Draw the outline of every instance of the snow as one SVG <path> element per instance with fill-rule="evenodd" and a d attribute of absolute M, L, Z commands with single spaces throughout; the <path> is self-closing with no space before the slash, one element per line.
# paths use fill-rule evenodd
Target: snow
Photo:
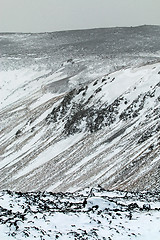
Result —
<path fill-rule="evenodd" d="M 54 72 L 52 70 L 40 69 L 39 69 L 37 65 L 34 65 L 27 68 L 24 68 L 12 70 L 0 71 L 0 104 L 1 108 L 3 108 L 7 106 L 23 99 L 28 96 L 30 96 L 37 91 L 41 91 L 43 94 L 41 97 L 40 95 L 38 99 L 32 106 L 31 104 L 31 108 L 35 108 L 41 104 L 54 97 L 54 95 L 48 92 L 43 92 L 44 88 L 47 84 L 55 82 L 64 78 L 68 76 L 67 75 L 62 73 L 60 69 Z M 55 94 L 56 97 L 59 94 Z"/>
<path fill-rule="evenodd" d="M 92 208 L 92 207 L 97 205 L 99 210 L 102 210 L 107 209 L 112 210 L 117 208 L 117 205 L 113 202 L 107 201 L 109 200 L 104 200 L 103 198 L 97 197 L 92 197 L 87 199 L 87 203 L 86 208 L 88 209 Z"/>
<path fill-rule="evenodd" d="M 159 64 L 154 64 L 150 66 L 144 66 L 140 68 L 136 68 L 132 69 L 132 68 L 124 70 L 121 70 L 109 75 L 110 79 L 110 83 L 109 81 L 103 88 L 103 92 L 104 90 L 105 94 L 102 99 L 103 102 L 112 102 L 117 98 L 123 94 L 125 93 L 125 94 L 129 93 L 129 100 L 131 101 L 136 98 L 139 94 L 145 93 L 148 89 L 149 84 L 156 85 L 159 81 L 159 77 L 157 73 L 157 72 L 159 68 Z M 133 91 L 130 90 L 135 90 Z"/>
<path fill-rule="evenodd" d="M 81 178 L 90 176 L 86 183 L 91 184 L 95 181 L 98 182 L 100 180 L 105 182 L 107 178 L 114 176 L 115 172 L 118 173 L 120 166 L 131 164 L 139 155 L 141 148 L 148 148 L 155 136 L 147 140 L 139 146 L 131 142 L 130 146 L 124 147 L 128 140 L 128 135 L 130 140 L 135 128 L 141 128 L 140 123 L 146 121 L 146 114 L 155 104 L 155 99 L 160 95 L 158 86 L 155 92 L 155 97 L 146 100 L 144 107 L 140 112 L 141 116 L 133 122 L 127 121 L 124 122 L 120 121 L 119 116 L 139 95 L 142 95 L 153 88 L 159 81 L 159 76 L 158 72 L 160 71 L 159 63 L 135 68 L 123 69 L 112 73 L 102 77 L 98 77 L 94 82 L 89 82 L 86 86 L 88 87 L 85 93 L 81 92 L 73 97 L 68 108 L 67 117 L 71 114 L 70 110 L 74 104 L 77 105 L 81 102 L 85 104 L 92 94 L 93 98 L 86 107 L 100 108 L 104 104 L 112 104 L 114 100 L 122 96 L 128 101 L 126 105 L 123 100 L 117 109 L 119 112 L 116 117 L 116 121 L 112 125 L 107 127 L 96 135 L 88 135 L 85 133 L 86 123 L 84 118 L 79 127 L 83 130 L 81 134 L 76 134 L 72 136 L 64 136 L 63 132 L 66 121 L 66 116 L 61 120 L 56 123 L 51 123 L 48 127 L 46 123 L 46 117 L 52 112 L 53 108 L 58 106 L 63 101 L 63 94 L 53 93 L 44 91 L 46 84 L 56 81 L 65 75 L 63 67 L 54 73 L 51 70 L 46 73 L 33 71 L 30 76 L 27 71 L 19 70 L 13 72 L 13 77 L 9 71 L 7 77 L 11 76 L 10 82 L 16 79 L 16 73 L 18 78 L 22 77 L 22 82 L 27 83 L 32 94 L 27 102 L 23 95 L 21 100 L 14 108 L 6 105 L 4 112 L 2 107 L 2 115 L 6 114 L 11 111 L 10 123 L 5 121 L 6 127 L 6 134 L 2 133 L 0 141 L 5 146 L 1 158 L 1 168 L 12 167 L 22 159 L 25 160 L 25 164 L 12 175 L 12 180 L 17 180 L 18 178 L 27 177 L 27 175 L 34 176 L 34 172 L 39 173 L 52 163 L 56 168 L 55 172 L 62 168 L 66 160 L 70 159 L 69 165 L 61 180 L 50 181 L 46 188 L 52 190 L 61 186 L 67 183 L 69 190 L 78 189 L 83 185 L 85 180 L 78 181 L 81 176 Z M 150 165 L 150 168 L 158 163 L 159 158 L 157 156 Z M 21 97 L 21 83 L 17 80 L 18 93 Z M 147 172 L 151 169 L 147 166 L 142 169 L 141 174 Z M 22 130 L 22 134 L 18 137 L 14 136 L 18 130 Z M 152 124 L 158 124 L 156 119 L 148 123 L 148 127 Z M 17 119 L 19 111 L 24 114 L 21 119 Z M 38 88 L 36 81 L 30 81 L 33 77 L 38 80 Z M 14 120 L 14 116 L 18 123 L 12 127 Z M 71 179 L 75 181 L 74 185 L 68 183 Z M 85 145 L 81 140 L 87 136 Z M 96 94 L 96 90 L 102 87 L 102 90 Z M 57 164 L 54 164 L 54 159 L 58 159 Z M 140 177 L 139 173 L 134 179 Z M 105 78 L 105 83 L 101 80 Z M 118 134 L 121 130 L 123 134 Z M 95 170 L 96 174 L 92 174 Z"/>
<path fill-rule="evenodd" d="M 46 74 L 46 70 L 40 71 L 35 70 L 30 68 L 29 69 L 23 68 L 25 69 L 15 70 L 0 71 L 0 80 L 1 78 L 0 85 L 0 96 L 1 108 L 6 106 L 7 105 L 8 105 L 27 95 L 28 91 L 27 92 L 28 84 L 32 79 L 33 83 L 35 81 L 33 79 L 37 79 L 41 76 L 45 74 Z M 29 92 L 31 89 L 30 87 Z"/>
<path fill-rule="evenodd" d="M 47 192 L 27 193 L 19 193 L 4 191 L 0 193 L 0 204 L 1 208 L 0 217 L 0 238 L 9 240 L 12 239 L 18 240 L 27 238 L 31 239 L 46 239 L 44 240 L 59 239 L 63 240 L 70 239 L 101 239 L 99 240 L 110 239 L 117 240 L 121 239 L 125 240 L 136 239 L 140 240 L 159 239 L 160 227 L 159 223 L 160 217 L 159 212 L 160 208 L 155 210 L 152 207 L 148 210 L 138 207 L 130 209 L 130 206 L 138 200 L 142 193 L 133 193 L 116 191 L 116 192 L 107 191 L 98 186 L 98 187 L 90 189 L 85 189 L 78 193 L 51 193 Z M 145 204 L 150 204 L 150 201 L 158 202 L 159 193 L 151 194 L 143 193 L 143 200 Z M 94 196 L 89 196 L 91 194 Z"/>
<path fill-rule="evenodd" d="M 36 108 L 44 103 L 45 103 L 49 100 L 58 95 L 54 94 L 56 95 L 54 95 L 50 93 L 47 93 L 45 94 L 39 98 L 38 99 L 37 101 L 32 104 L 31 103 L 30 109 L 33 110 L 31 109 L 36 109 Z"/>
<path fill-rule="evenodd" d="M 46 148 L 48 149 L 44 151 L 37 156 L 29 165 L 30 166 L 25 167 L 24 169 L 20 170 L 20 172 L 16 174 L 14 178 L 16 179 L 23 176 L 24 175 L 48 162 L 58 155 L 60 154 L 72 146 L 76 143 L 80 141 L 83 137 L 83 134 L 76 134 L 78 135 L 71 136 L 68 138 L 64 139 L 59 142 L 58 142 L 53 146 Z"/>

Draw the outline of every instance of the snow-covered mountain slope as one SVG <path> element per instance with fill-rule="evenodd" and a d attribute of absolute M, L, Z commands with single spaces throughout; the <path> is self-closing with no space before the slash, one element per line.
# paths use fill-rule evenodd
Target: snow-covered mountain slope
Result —
<path fill-rule="evenodd" d="M 160 75 L 159 48 L 160 28 L 145 26 L 140 28 L 112 29 L 91 30 L 66 33 L 26 34 L 0 34 L 2 56 L 1 60 L 0 83 L 0 117 L 1 121 L 0 130 L 0 190 L 7 189 L 19 191 L 74 191 L 82 188 L 99 184 L 108 189 L 137 190 L 160 190 L 160 168 L 159 164 L 160 156 L 159 120 L 160 100 Z"/>
<path fill-rule="evenodd" d="M 35 190 L 44 189 L 53 191 L 62 190 L 74 190 L 86 186 L 94 184 L 103 184 L 106 188 L 136 190 L 145 189 L 159 189 L 159 139 L 159 131 L 160 127 L 159 123 L 160 93 L 160 63 L 131 69 L 123 69 L 98 79 L 90 83 L 76 88 L 65 94 L 54 96 L 48 100 L 42 98 L 34 99 L 40 92 L 32 96 L 28 99 L 24 99 L 8 106 L 1 111 L 2 126 L 1 133 L 1 189 L 10 188 L 16 190 Z"/>
<path fill-rule="evenodd" d="M 158 192 L 152 193 L 148 192 L 138 193 L 122 192 L 116 191 L 112 192 L 106 191 L 98 186 L 97 188 L 87 189 L 73 194 L 69 193 L 58 193 L 42 192 L 26 193 L 6 191 L 0 192 L 0 236 L 2 240 L 19 239 L 23 239 L 27 238 L 31 240 L 34 239 L 58 239 L 62 240 L 73 239 L 95 239 L 106 240 L 111 239 L 115 240 L 124 239 L 122 240 L 129 239 L 147 240 L 154 239 L 158 240 L 160 232 L 159 219 L 160 205 Z"/>

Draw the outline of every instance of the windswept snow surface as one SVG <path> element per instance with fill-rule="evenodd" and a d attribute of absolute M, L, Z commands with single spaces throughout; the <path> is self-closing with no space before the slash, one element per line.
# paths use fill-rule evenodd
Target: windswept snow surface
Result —
<path fill-rule="evenodd" d="M 0 192 L 0 238 L 8 240 L 15 239 L 43 239 L 47 240 L 54 239 L 59 239 L 63 240 L 72 239 L 94 239 L 109 240 L 107 239 L 118 240 L 122 239 L 125 240 L 133 239 L 144 240 L 154 239 L 158 240 L 160 236 L 160 227 L 159 223 L 160 219 L 160 211 L 159 192 L 150 193 L 148 192 L 139 193 L 121 192 L 117 191 L 111 192 L 106 191 L 99 186 L 98 187 L 84 190 L 80 192 L 70 193 L 58 193 L 56 194 L 48 192 L 25 193 L 5 191 Z"/>

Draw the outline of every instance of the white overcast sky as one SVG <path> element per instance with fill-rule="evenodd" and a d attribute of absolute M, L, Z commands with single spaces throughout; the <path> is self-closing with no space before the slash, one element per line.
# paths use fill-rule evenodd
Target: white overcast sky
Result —
<path fill-rule="evenodd" d="M 124 26 L 133 26 L 147 24 L 153 24 L 160 25 L 160 0 L 0 0 L 0 32 L 43 32 L 76 29 L 81 29 L 105 27 Z"/>

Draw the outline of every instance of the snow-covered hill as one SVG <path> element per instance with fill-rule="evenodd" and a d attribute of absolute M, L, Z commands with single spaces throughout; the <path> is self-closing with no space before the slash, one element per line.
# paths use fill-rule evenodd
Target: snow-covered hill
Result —
<path fill-rule="evenodd" d="M 159 163 L 160 157 L 159 119 L 160 105 L 160 68 L 159 53 L 160 27 L 143 26 L 135 28 L 125 28 L 103 29 L 56 33 L 34 34 L 0 34 L 1 57 L 0 82 L 0 117 L 1 121 L 0 130 L 0 190 L 8 189 L 16 191 L 69 191 L 73 192 L 82 188 L 100 184 L 107 189 L 136 190 L 160 190 L 160 167 Z"/>
<path fill-rule="evenodd" d="M 159 123 L 160 93 L 160 63 L 135 68 L 123 69 L 96 79 L 94 82 L 79 86 L 66 93 L 56 95 L 49 93 L 43 95 L 43 90 L 37 88 L 28 98 L 24 97 L 20 100 L 8 105 L 1 110 L 1 181 L 1 189 L 26 190 L 50 190 L 54 191 L 61 190 L 73 190 L 94 184 L 103 184 L 106 188 L 136 190 L 147 189 L 159 189 L 159 131 L 160 127 Z"/>
<path fill-rule="evenodd" d="M 114 191 L 115 192 L 106 191 L 99 186 L 96 188 L 86 189 L 80 192 L 75 192 L 74 194 L 66 193 L 34 192 L 26 193 L 6 191 L 0 192 L 0 236 L 2 240 L 21 239 L 43 239 L 47 240 L 52 239 L 59 239 L 63 240 L 72 239 L 94 239 L 109 240 L 130 239 L 147 240 L 154 239 L 158 240 L 160 235 L 159 216 L 160 209 L 159 194 L 158 192 L 152 193 L 147 192 L 137 193 L 124 192 Z"/>

